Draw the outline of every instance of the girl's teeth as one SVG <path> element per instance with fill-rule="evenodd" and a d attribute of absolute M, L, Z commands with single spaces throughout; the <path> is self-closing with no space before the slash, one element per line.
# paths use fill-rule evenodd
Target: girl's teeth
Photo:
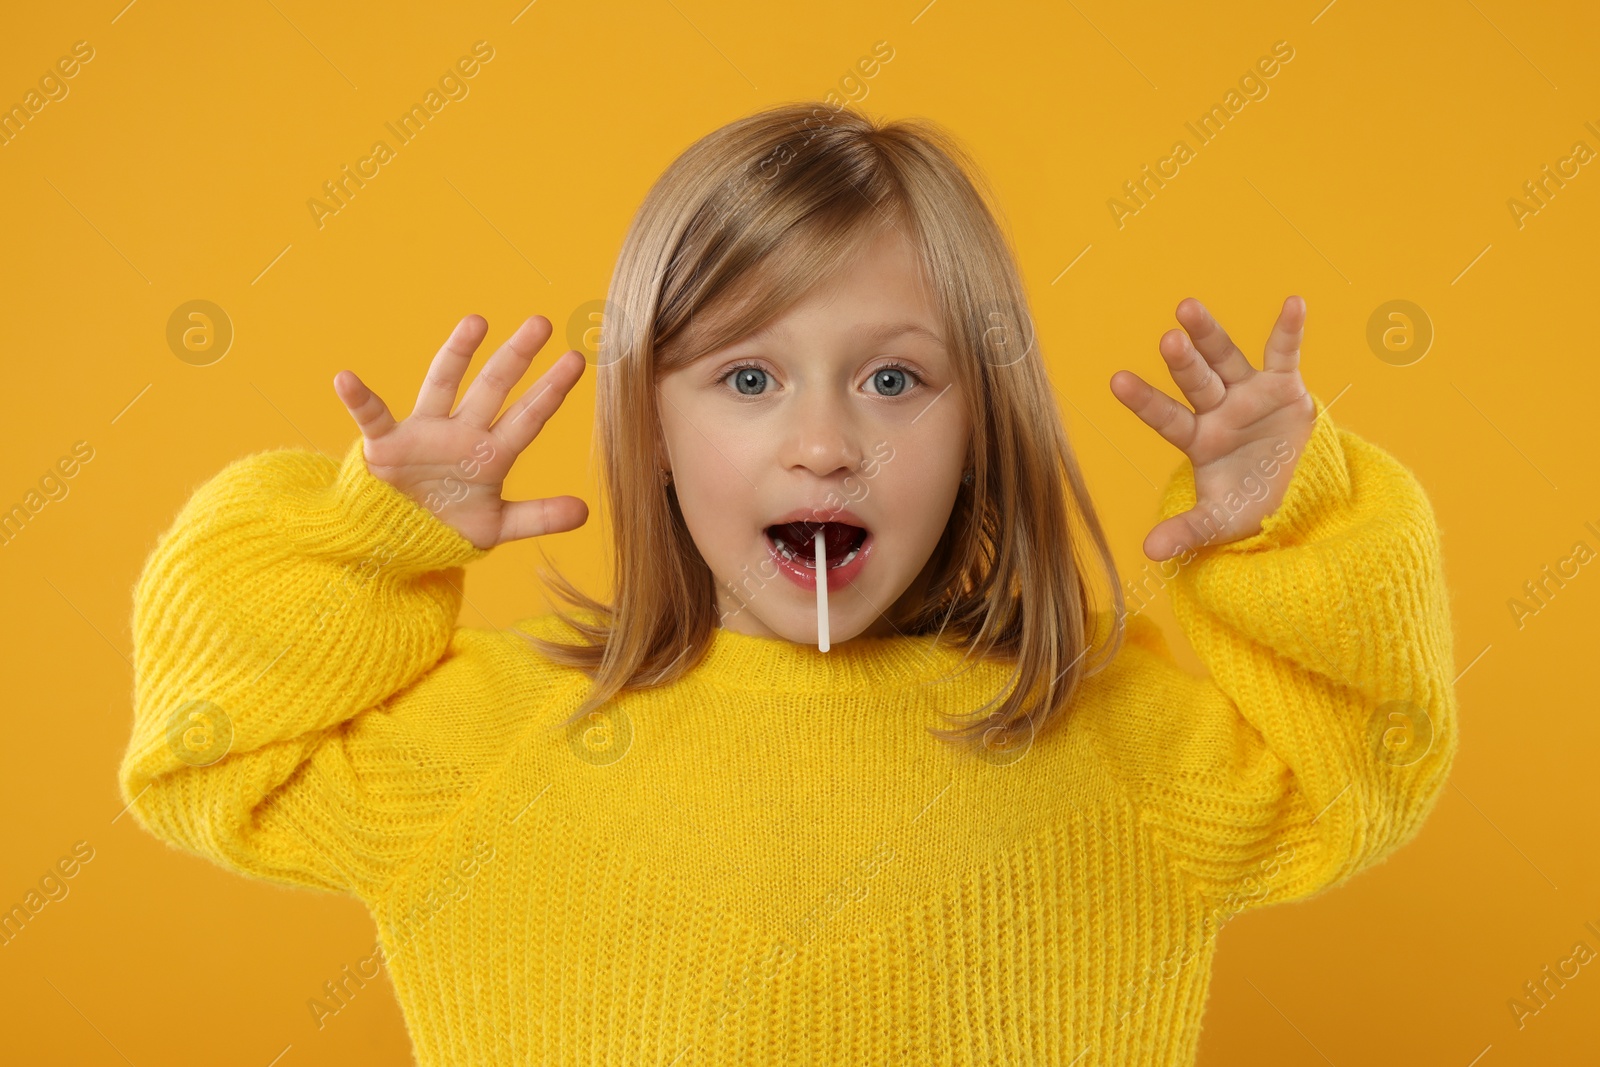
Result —
<path fill-rule="evenodd" d="M 774 537 L 773 541 L 778 550 L 786 559 L 799 562 L 808 569 L 816 569 L 814 559 L 800 559 L 794 551 L 782 539 Z M 836 569 L 850 563 L 858 554 L 861 546 L 856 546 L 838 560 L 830 563 L 828 569 Z"/>

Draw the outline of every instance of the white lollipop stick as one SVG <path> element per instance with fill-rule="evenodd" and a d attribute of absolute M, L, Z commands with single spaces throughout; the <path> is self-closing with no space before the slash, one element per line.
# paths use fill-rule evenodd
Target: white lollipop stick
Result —
<path fill-rule="evenodd" d="M 817 602 L 818 624 L 818 651 L 826 653 L 830 648 L 827 603 L 827 590 L 825 542 L 823 532 L 819 529 L 815 535 L 815 553 L 817 565 Z"/>

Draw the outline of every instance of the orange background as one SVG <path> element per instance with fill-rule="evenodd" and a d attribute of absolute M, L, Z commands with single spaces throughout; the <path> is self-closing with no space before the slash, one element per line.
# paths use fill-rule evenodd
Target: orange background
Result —
<path fill-rule="evenodd" d="M 1597 378 L 1592 329 L 1572 324 L 1594 298 L 1600 164 L 1591 160 L 1521 226 L 1507 203 L 1581 141 L 1600 151 L 1596 9 L 1575 3 L 1237 4 L 1224 16 L 1187 4 L 820 3 L 762 9 L 720 0 L 349 7 L 289 0 L 229 7 L 112 2 L 13 11 L 0 38 L 0 106 L 20 101 L 82 39 L 94 54 L 1 153 L 6 430 L 0 508 L 19 502 L 81 440 L 94 455 L 0 552 L 10 732 L 0 754 L 0 905 L 18 901 L 80 840 L 93 855 L 0 956 L 5 1061 L 34 1064 L 409 1064 L 411 1047 L 388 983 L 373 983 L 319 1031 L 305 1005 L 327 979 L 371 954 L 375 930 L 358 900 L 253 883 L 161 845 L 120 814 L 115 769 L 131 728 L 130 591 L 144 557 L 188 494 L 235 456 L 274 446 L 316 447 L 336 458 L 356 433 L 329 383 L 352 367 L 404 416 L 432 354 L 464 313 L 486 315 L 489 352 L 528 314 L 544 313 L 558 328 L 528 380 L 566 347 L 568 316 L 603 294 L 625 226 L 650 182 L 678 151 L 713 127 L 767 104 L 851 87 L 873 115 L 933 117 L 967 143 L 993 182 L 1009 222 L 1068 424 L 1126 577 L 1138 572 L 1159 489 L 1180 456 L 1113 399 L 1107 379 L 1124 366 L 1175 393 L 1154 346 L 1183 296 L 1204 300 L 1254 361 L 1285 295 L 1309 302 L 1302 372 L 1340 424 L 1383 446 L 1418 473 L 1440 517 L 1454 601 L 1463 740 L 1452 782 L 1417 841 L 1324 898 L 1239 916 L 1221 936 L 1200 1064 L 1548 1064 L 1593 1057 L 1600 1026 L 1600 962 L 1590 964 L 1519 1030 L 1506 1003 L 1600 925 L 1596 848 L 1594 642 L 1600 620 L 1600 569 L 1590 562 L 1519 626 L 1508 603 L 1582 542 L 1600 549 L 1593 415 Z M 603 583 L 603 523 L 499 549 L 470 572 L 463 624 L 498 627 L 545 609 L 536 574 L 540 549 L 598 593 Z M 306 205 L 480 39 L 495 50 L 455 100 L 319 229 Z M 1159 158 L 1280 39 L 1295 50 L 1254 100 L 1119 229 L 1106 202 Z M 597 495 L 588 463 L 594 376 L 591 371 L 512 476 L 511 496 Z M 213 301 L 234 330 L 224 357 L 198 366 L 168 346 L 168 318 L 188 300 Z M 1417 304 L 1436 333 L 1425 356 L 1368 345 L 1373 310 L 1400 298 Z M 846 76 L 882 40 L 895 52 L 870 80 Z M 1196 671 L 1163 599 L 1152 609 Z"/>

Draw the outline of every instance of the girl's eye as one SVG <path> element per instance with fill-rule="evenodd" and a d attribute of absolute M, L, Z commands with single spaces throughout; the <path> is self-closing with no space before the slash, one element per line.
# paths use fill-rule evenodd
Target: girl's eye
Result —
<path fill-rule="evenodd" d="M 879 368 L 873 372 L 872 381 L 879 394 L 885 396 L 899 396 L 909 387 L 908 378 L 920 380 L 910 369 L 894 363 Z"/>
<path fill-rule="evenodd" d="M 742 395 L 758 395 L 763 392 L 767 377 L 767 373 L 764 369 L 754 366 L 737 367 L 726 376 L 733 378 L 735 386 Z"/>
<path fill-rule="evenodd" d="M 874 371 L 870 379 L 877 395 L 888 397 L 900 396 L 921 381 L 920 377 L 908 368 L 896 363 L 880 367 Z M 733 368 L 723 379 L 724 383 L 732 378 L 734 386 L 742 396 L 758 396 L 765 392 L 769 374 L 764 368 L 754 365 L 745 365 Z"/>

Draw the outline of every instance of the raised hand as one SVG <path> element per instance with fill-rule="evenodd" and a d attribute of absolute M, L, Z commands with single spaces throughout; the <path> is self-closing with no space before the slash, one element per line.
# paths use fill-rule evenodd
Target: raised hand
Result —
<path fill-rule="evenodd" d="M 1110 380 L 1111 392 L 1141 420 L 1189 457 L 1194 471 L 1196 507 L 1156 525 L 1144 540 L 1144 551 L 1151 560 L 1164 561 L 1187 550 L 1243 539 L 1261 531 L 1261 521 L 1280 505 L 1293 470 L 1313 430 L 1315 405 L 1298 371 L 1306 302 L 1296 295 L 1286 298 L 1265 347 L 1263 370 L 1256 370 L 1206 309 L 1192 297 L 1181 302 L 1174 313 L 1184 330 L 1169 330 L 1157 345 L 1176 384 L 1192 406 L 1191 410 L 1127 370 L 1119 370 Z M 1251 487 L 1264 483 L 1268 492 L 1258 500 L 1248 498 Z M 1221 503 L 1230 497 L 1244 505 L 1235 513 Z M 1276 466 L 1271 478 L 1261 473 Z"/>
<path fill-rule="evenodd" d="M 473 314 L 461 320 L 433 360 L 409 417 L 397 423 L 382 400 L 351 371 L 342 369 L 333 379 L 334 390 L 355 420 L 363 436 L 363 452 L 369 471 L 425 506 L 478 547 L 487 549 L 508 541 L 574 529 L 585 523 L 589 509 L 579 497 L 564 496 L 508 502 L 501 497 L 505 477 L 518 456 L 527 448 L 582 374 L 585 362 L 580 353 L 568 350 L 501 415 L 500 410 L 513 385 L 519 381 L 553 330 L 548 318 L 533 315 L 487 360 L 452 415 L 463 374 L 487 331 L 487 321 Z"/>

